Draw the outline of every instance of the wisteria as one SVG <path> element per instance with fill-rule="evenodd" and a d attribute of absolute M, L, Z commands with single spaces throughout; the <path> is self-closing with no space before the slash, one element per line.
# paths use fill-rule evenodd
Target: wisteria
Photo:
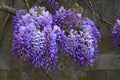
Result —
<path fill-rule="evenodd" d="M 117 51 L 120 51 L 120 20 L 118 18 L 113 28 L 112 35 L 112 40 L 113 44 Z"/>
<path fill-rule="evenodd" d="M 57 54 L 58 48 L 56 47 L 58 47 L 56 42 L 56 38 L 57 34 L 54 32 L 56 32 L 55 28 L 59 27 L 58 26 L 54 26 L 54 30 L 53 28 L 52 32 L 50 32 L 51 30 L 49 27 L 46 32 L 45 28 L 42 32 L 38 31 L 34 36 L 31 42 L 32 46 L 32 54 L 33 62 L 32 62 L 35 66 L 36 68 L 43 67 L 43 68 L 47 73 L 53 71 L 51 70 L 55 70 L 56 68 L 57 61 L 58 57 Z"/>
<path fill-rule="evenodd" d="M 65 40 L 61 41 L 60 45 L 65 45 L 60 48 L 61 49 L 63 50 L 61 51 L 65 51 L 65 54 L 69 54 L 72 58 L 74 63 L 77 64 L 79 64 L 81 66 L 92 66 L 94 59 L 97 58 L 98 52 L 98 41 L 100 40 L 101 36 L 95 25 L 93 21 L 86 17 L 83 17 L 82 14 L 73 12 L 74 11 L 69 10 L 65 10 L 64 7 L 62 7 L 57 11 L 56 12 L 56 16 L 55 14 L 53 24 L 59 25 L 62 30 L 64 30 L 64 35 L 63 33 L 64 38 L 59 39 L 61 40 L 65 38 L 66 38 Z"/>
<path fill-rule="evenodd" d="M 63 6 L 56 10 L 55 16 L 48 11 L 46 11 L 45 7 L 34 7 L 29 10 L 29 12 L 24 11 L 26 10 L 21 10 L 17 12 L 13 22 L 13 56 L 15 59 L 22 60 L 31 64 L 36 68 L 42 68 L 47 72 L 45 73 L 49 73 L 55 70 L 57 65 L 58 59 L 59 58 L 58 53 L 70 56 L 74 63 L 75 64 L 82 66 L 92 66 L 95 59 L 97 58 L 98 54 L 98 43 L 101 37 L 101 36 L 93 21 L 86 17 L 82 16 L 82 14 L 74 11 L 71 10 L 73 9 L 66 10 Z M 45 1 L 49 1 L 46 3 L 52 3 L 57 5 L 59 4 L 54 1 L 56 0 L 43 0 Z"/>
<path fill-rule="evenodd" d="M 13 31 L 14 35 L 13 44 L 13 55 L 17 58 L 21 60 L 22 59 L 24 59 L 26 61 L 28 58 L 30 53 L 29 49 L 30 51 L 30 44 L 31 46 L 30 41 L 30 40 L 35 30 L 35 28 L 34 24 L 30 23 L 29 25 L 28 20 L 30 19 L 26 19 L 29 17 L 24 10 L 20 10 L 16 15 L 14 19 L 14 24 Z M 26 16 L 26 18 L 22 18 L 25 17 Z"/>
<path fill-rule="evenodd" d="M 49 9 L 51 11 L 55 11 L 59 8 L 59 4 L 57 0 L 43 0 L 43 1 Z"/>
<path fill-rule="evenodd" d="M 73 21 L 76 16 L 71 10 L 66 10 L 62 5 L 56 12 L 56 13 L 53 18 L 54 18 L 53 22 L 54 26 L 55 24 L 61 27 L 63 26 L 67 26 L 72 27 L 73 25 Z"/>
<path fill-rule="evenodd" d="M 96 38 L 95 38 L 93 34 L 89 31 L 84 32 L 85 29 L 78 31 L 72 30 L 70 31 L 69 40 L 70 38 L 71 49 L 72 55 L 71 56 L 73 59 L 74 63 L 79 65 L 82 66 L 92 66 L 94 59 L 97 58 L 98 52 L 98 44 L 97 46 L 98 42 Z M 87 25 L 83 25 L 85 26 L 86 29 L 87 27 Z"/>
<path fill-rule="evenodd" d="M 52 16 L 47 10 L 46 12 L 44 7 L 35 7 L 30 9 L 29 13 L 27 13 L 24 11 L 19 11 L 16 15 L 14 19 L 13 34 L 14 32 L 13 47 L 13 53 L 14 57 L 19 59 L 20 60 L 29 61 L 37 68 L 38 68 L 42 67 L 47 73 L 53 70 L 55 70 L 57 62 L 57 58 L 58 58 L 57 54 L 58 48 L 57 48 L 58 46 L 56 42 L 57 32 L 58 29 L 56 28 L 59 26 L 51 26 L 52 20 Z"/>

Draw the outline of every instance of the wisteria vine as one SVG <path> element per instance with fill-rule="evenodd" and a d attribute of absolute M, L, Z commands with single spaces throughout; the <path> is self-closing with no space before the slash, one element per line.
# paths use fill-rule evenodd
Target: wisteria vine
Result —
<path fill-rule="evenodd" d="M 120 51 L 120 20 L 118 18 L 113 28 L 112 33 L 112 42 L 115 48 L 119 53 Z"/>
<path fill-rule="evenodd" d="M 58 7 L 58 3 L 54 0 L 42 0 L 45 2 L 51 5 L 48 5 L 49 7 L 56 8 L 56 12 L 54 15 L 52 14 L 43 7 L 34 7 L 29 10 L 29 12 L 28 12 L 24 10 L 19 10 L 14 18 L 13 23 L 13 46 L 12 50 L 13 52 L 12 54 L 14 58 L 19 60 L 20 61 L 22 60 L 31 64 L 34 65 L 35 68 L 39 68 L 41 67 L 47 72 L 45 73 L 49 73 L 55 70 L 56 68 L 59 56 L 58 55 L 59 53 L 70 56 L 73 61 L 74 64 L 82 66 L 92 66 L 95 59 L 97 58 L 98 54 L 98 43 L 101 37 L 100 33 L 96 27 L 93 21 L 87 17 L 85 17 L 80 13 L 79 13 L 77 9 L 73 7 L 72 9 L 66 10 L 62 5 L 59 9 Z"/>

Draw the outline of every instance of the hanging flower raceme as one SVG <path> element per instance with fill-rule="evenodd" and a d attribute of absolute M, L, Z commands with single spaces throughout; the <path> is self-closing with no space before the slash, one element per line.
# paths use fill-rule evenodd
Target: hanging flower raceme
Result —
<path fill-rule="evenodd" d="M 22 59 L 26 61 L 30 56 L 31 45 L 30 42 L 31 39 L 33 34 L 34 34 L 36 28 L 34 24 L 30 15 L 31 14 L 27 14 L 26 11 L 22 10 L 18 11 L 20 12 L 17 12 L 16 16 L 14 18 L 13 34 L 14 35 L 13 44 L 13 53 L 14 57 L 20 59 L 18 60 L 22 60 Z"/>
<path fill-rule="evenodd" d="M 14 35 L 13 42 L 13 55 L 15 59 L 22 60 L 34 65 L 36 69 L 37 68 L 41 68 L 42 67 L 46 72 L 47 73 L 54 71 L 56 68 L 58 57 L 58 52 L 60 52 L 64 54 L 64 55 L 68 55 L 72 58 L 74 63 L 77 64 L 79 64 L 81 66 L 91 66 L 93 63 L 95 58 L 97 58 L 98 52 L 98 41 L 101 37 L 100 33 L 99 32 L 95 26 L 94 22 L 88 18 L 82 16 L 82 14 L 75 12 L 71 10 L 65 10 L 64 7 L 59 8 L 54 16 L 47 11 L 46 10 L 44 7 L 34 7 L 29 10 L 29 12 L 27 12 L 23 10 L 18 11 L 15 17 L 14 16 L 13 27 L 13 37 Z M 51 0 L 47 0 L 49 1 Z"/>
<path fill-rule="evenodd" d="M 57 0 L 43 0 L 43 1 L 49 9 L 51 11 L 55 11 L 59 8 L 59 4 Z"/>
<path fill-rule="evenodd" d="M 67 26 L 71 27 L 73 23 L 73 21 L 76 15 L 70 10 L 63 9 L 65 8 L 62 6 L 56 11 L 56 13 L 53 18 L 54 18 L 53 23 L 54 26 L 55 24 L 61 27 L 62 26 Z"/>
<path fill-rule="evenodd" d="M 120 51 L 120 20 L 118 18 L 113 28 L 112 34 L 112 38 L 113 40 L 112 39 L 113 44 L 117 51 Z"/>
<path fill-rule="evenodd" d="M 74 13 L 69 10 L 68 11 L 64 9 L 63 5 L 62 7 L 59 8 L 57 12 L 56 10 L 56 13 L 53 18 L 53 23 L 52 24 L 54 25 L 58 25 L 60 28 L 61 29 L 63 30 L 59 35 L 57 39 L 57 41 L 59 44 L 59 51 L 63 51 L 61 52 L 64 53 L 66 56 L 66 54 L 70 54 L 71 53 L 70 49 L 69 38 L 68 37 L 70 28 L 74 27 L 73 26 L 73 21 L 71 21 L 75 19 L 73 19 L 74 17 L 73 13 L 74 15 Z"/>
<path fill-rule="evenodd" d="M 70 10 L 66 10 L 62 7 L 57 11 L 56 12 L 56 16 L 55 14 L 53 23 L 60 26 L 61 29 L 64 30 L 64 33 L 65 34 L 61 35 L 66 37 L 59 39 L 61 40 L 65 38 L 67 39 L 65 40 L 60 42 L 61 45 L 65 45 L 67 46 L 63 46 L 59 49 L 63 49 L 60 51 L 64 51 L 65 52 L 61 52 L 66 54 L 68 53 L 72 58 L 75 64 L 79 64 L 81 66 L 91 66 L 95 58 L 97 58 L 98 50 L 98 41 L 101 37 L 101 36 L 99 32 L 95 26 L 94 22 L 92 21 L 88 18 L 83 17 L 82 14 L 78 13 L 75 13 Z"/>
<path fill-rule="evenodd" d="M 81 20 L 79 23 L 78 20 L 76 24 L 75 22 L 76 27 L 75 25 L 76 29 L 72 30 L 70 30 L 70 35 L 68 36 L 70 41 L 72 53 L 71 57 L 72 57 L 75 64 L 80 64 L 80 66 L 92 66 L 94 59 L 97 58 L 98 52 L 98 41 L 100 38 L 101 37 L 99 32 L 95 26 L 92 25 L 95 25 L 88 22 L 86 21 L 91 19 L 86 18 L 86 20 L 84 21 Z"/>
<path fill-rule="evenodd" d="M 16 16 L 14 18 L 14 22 L 13 31 L 14 35 L 13 44 L 13 55 L 14 57 L 20 59 L 18 60 L 23 60 L 29 62 L 27 63 L 31 63 L 37 68 L 38 68 L 42 67 L 46 72 L 47 73 L 51 72 L 51 71 L 55 70 L 57 62 L 58 56 L 57 57 L 58 46 L 56 40 L 58 32 L 58 29 L 60 33 L 60 31 L 59 27 L 55 25 L 56 26 L 51 26 L 52 22 L 52 16 L 47 10 L 46 12 L 44 7 L 34 7 L 36 8 L 31 8 L 27 14 L 27 12 L 22 10 L 22 11 L 17 12 Z"/>
<path fill-rule="evenodd" d="M 57 53 L 58 49 L 58 45 L 56 41 L 57 35 L 59 28 L 58 26 L 53 26 L 53 29 L 49 27 L 44 27 L 44 29 L 41 33 L 40 31 L 38 32 L 37 33 L 33 38 L 32 42 L 33 50 L 32 49 L 33 53 L 33 62 L 32 62 L 35 66 L 36 67 L 43 67 L 43 68 L 47 73 L 52 71 L 56 69 L 56 66 L 58 57 Z"/>

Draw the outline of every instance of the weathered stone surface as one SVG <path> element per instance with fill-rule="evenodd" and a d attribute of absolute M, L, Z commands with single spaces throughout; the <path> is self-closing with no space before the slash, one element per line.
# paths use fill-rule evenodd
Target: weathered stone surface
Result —
<path fill-rule="evenodd" d="M 67 57 L 60 55 L 61 57 L 60 56 L 58 64 L 57 69 L 54 74 L 50 75 L 53 77 L 53 80 L 77 80 L 79 77 L 84 76 L 85 76 L 85 70 L 86 72 L 85 68 L 81 68 L 74 65 L 73 64 L 70 57 Z"/>
<path fill-rule="evenodd" d="M 120 70 L 109 70 L 111 71 L 107 71 L 107 75 L 108 79 L 106 80 L 120 80 Z"/>
<path fill-rule="evenodd" d="M 0 60 L 0 69 L 4 70 L 8 70 L 8 66 L 10 65 L 6 64 L 5 60 Z"/>
<path fill-rule="evenodd" d="M 98 58 L 95 62 L 94 67 L 93 65 L 92 70 L 111 70 L 120 69 L 120 55 L 114 54 L 99 54 L 99 57 Z"/>
<path fill-rule="evenodd" d="M 8 71 L 0 70 L 0 80 L 8 80 L 7 74 L 8 76 Z"/>
<path fill-rule="evenodd" d="M 86 74 L 88 78 L 88 79 L 93 80 L 119 80 L 120 78 L 119 73 L 120 75 L 120 70 L 96 70 L 94 71 L 88 71 Z"/>
<path fill-rule="evenodd" d="M 99 70 L 97 71 L 91 71 L 86 73 L 87 77 L 91 80 L 109 80 L 107 79 L 108 75 L 107 77 L 107 71 Z"/>

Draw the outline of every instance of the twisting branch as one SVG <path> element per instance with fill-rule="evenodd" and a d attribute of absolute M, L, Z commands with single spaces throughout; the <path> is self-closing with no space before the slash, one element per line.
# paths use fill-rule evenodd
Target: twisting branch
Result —
<path fill-rule="evenodd" d="M 93 10 L 92 9 L 93 13 L 93 17 L 95 23 L 95 13 L 91 0 L 89 0 L 89 4 Z"/>
<path fill-rule="evenodd" d="M 0 10 L 5 11 L 5 12 L 10 13 L 14 15 L 15 15 L 16 11 L 16 9 L 6 5 L 2 2 L 0 2 Z"/>
<path fill-rule="evenodd" d="M 29 4 L 27 0 L 22 0 L 24 1 L 27 8 L 28 10 L 30 8 Z"/>
<path fill-rule="evenodd" d="M 33 7 L 37 5 L 43 1 L 41 0 L 33 0 L 34 4 L 31 6 Z"/>
<path fill-rule="evenodd" d="M 109 22 L 101 17 L 100 14 L 97 13 L 94 9 L 90 0 L 88 2 L 85 0 L 83 0 L 84 2 L 88 7 L 95 15 L 97 19 L 109 26 L 111 28 L 114 26 Z"/>
<path fill-rule="evenodd" d="M 5 18 L 5 20 L 1 28 L 0 35 L 0 40 L 1 40 L 3 32 L 3 30 L 5 27 L 7 23 L 10 16 L 9 12 Z M 12 0 L 12 2 L 11 6 L 14 7 L 14 0 Z M 4 3 L 5 0 L 2 0 L 0 1 Z"/>
<path fill-rule="evenodd" d="M 6 3 L 5 2 L 5 0 L 0 0 L 0 2 Z"/>
<path fill-rule="evenodd" d="M 1 28 L 0 33 L 0 41 L 1 41 L 3 33 L 3 30 L 7 23 L 8 19 L 10 15 L 8 13 L 7 16 L 6 15 L 5 20 Z"/>

